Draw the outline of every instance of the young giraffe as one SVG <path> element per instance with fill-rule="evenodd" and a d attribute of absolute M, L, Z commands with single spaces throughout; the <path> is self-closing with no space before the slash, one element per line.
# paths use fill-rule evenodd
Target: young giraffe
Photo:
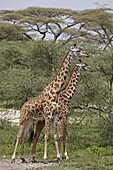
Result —
<path fill-rule="evenodd" d="M 77 56 L 88 57 L 89 55 L 79 48 L 76 47 L 76 43 L 73 48 L 72 46 L 69 51 L 67 53 L 62 62 L 61 66 L 58 71 L 56 75 L 49 85 L 48 84 L 40 94 L 41 95 L 39 95 L 31 100 L 27 101 L 22 107 L 20 111 L 20 124 L 16 142 L 14 150 L 12 157 L 12 163 L 16 162 L 15 161 L 16 152 L 20 138 L 22 141 L 21 156 L 22 162 L 25 162 L 24 155 L 24 146 L 26 134 L 28 133 L 30 129 L 33 124 L 34 120 L 42 121 L 45 120 L 45 140 L 44 155 L 44 159 L 47 159 L 47 142 L 49 138 L 50 122 L 51 122 L 52 114 L 55 109 L 57 109 L 57 92 L 59 91 L 63 84 L 65 79 L 71 63 L 73 58 Z M 60 157 L 57 143 L 56 142 L 56 147 L 57 155 L 58 159 Z"/>
<path fill-rule="evenodd" d="M 82 70 L 91 70 L 91 69 L 88 65 L 84 63 L 80 60 L 80 63 L 76 64 L 75 65 L 73 69 L 72 73 L 68 82 L 66 86 L 58 92 L 58 111 L 55 115 L 54 120 L 54 139 L 57 146 L 58 144 L 58 139 L 57 126 L 58 120 L 60 123 L 60 142 L 60 160 L 62 160 L 62 141 L 64 145 L 64 153 L 67 160 L 68 158 L 66 144 L 66 128 L 67 120 L 69 112 L 69 103 L 74 93 L 79 79 L 81 69 Z M 30 159 L 31 162 L 36 162 L 35 157 L 36 148 L 36 144 L 39 138 L 39 136 L 44 126 L 44 122 L 38 122 L 38 124 L 36 126 L 36 130 L 34 140 L 35 138 L 35 142 L 33 143 L 32 152 L 31 150 L 32 155 Z"/>

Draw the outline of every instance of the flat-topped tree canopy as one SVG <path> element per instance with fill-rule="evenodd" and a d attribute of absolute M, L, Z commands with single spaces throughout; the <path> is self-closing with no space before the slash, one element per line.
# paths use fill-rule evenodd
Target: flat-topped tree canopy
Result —
<path fill-rule="evenodd" d="M 92 43 L 103 44 L 105 47 L 112 46 L 113 36 L 112 38 L 113 26 L 113 14 L 112 9 L 108 8 L 91 9 L 79 11 L 72 10 L 70 9 L 48 8 L 32 7 L 28 7 L 28 8 L 21 10 L 4 10 L 0 11 L 1 17 L 1 21 L 4 22 L 4 21 L 11 24 L 15 24 L 23 27 L 25 32 L 24 32 L 27 38 L 35 40 L 40 39 L 45 40 L 43 39 L 47 40 L 51 39 L 55 42 L 62 40 L 66 43 L 73 40 L 78 40 L 85 43 L 90 44 Z"/>

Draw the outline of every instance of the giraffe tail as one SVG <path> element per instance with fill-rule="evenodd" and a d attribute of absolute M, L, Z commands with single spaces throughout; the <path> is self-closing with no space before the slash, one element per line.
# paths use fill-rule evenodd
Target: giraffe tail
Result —
<path fill-rule="evenodd" d="M 29 143 L 29 145 L 31 145 L 33 141 L 34 135 L 34 123 L 33 126 L 30 128 L 28 141 Z"/>

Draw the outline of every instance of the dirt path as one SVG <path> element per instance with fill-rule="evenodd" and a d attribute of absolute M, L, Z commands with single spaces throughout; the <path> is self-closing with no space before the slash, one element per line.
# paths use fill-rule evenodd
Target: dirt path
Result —
<path fill-rule="evenodd" d="M 21 160 L 20 159 L 16 159 L 16 160 L 15 164 L 12 164 L 10 159 L 0 159 L 0 170 L 31 170 L 35 168 L 38 168 L 46 170 L 48 169 L 45 167 L 50 166 L 52 166 L 57 164 L 59 164 L 54 162 L 49 163 L 51 162 L 44 164 L 46 163 L 37 162 L 39 163 L 21 163 Z"/>

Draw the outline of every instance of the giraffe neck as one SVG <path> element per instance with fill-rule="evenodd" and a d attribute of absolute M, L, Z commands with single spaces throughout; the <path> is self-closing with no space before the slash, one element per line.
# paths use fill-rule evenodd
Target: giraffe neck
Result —
<path fill-rule="evenodd" d="M 71 64 L 73 58 L 73 54 L 72 51 L 69 51 L 64 58 L 60 67 L 56 75 L 52 81 L 48 86 L 50 86 L 54 91 L 55 92 L 59 91 L 63 85 L 64 81 L 66 77 Z"/>
<path fill-rule="evenodd" d="M 67 99 L 68 103 L 71 99 L 76 89 L 77 84 L 78 84 L 80 73 L 80 69 L 79 67 L 77 71 L 77 69 L 76 64 L 73 70 L 69 80 L 66 86 L 67 87 L 64 87 L 60 92 L 59 90 L 60 96 L 61 96 L 63 97 L 63 95 L 66 101 Z"/>

